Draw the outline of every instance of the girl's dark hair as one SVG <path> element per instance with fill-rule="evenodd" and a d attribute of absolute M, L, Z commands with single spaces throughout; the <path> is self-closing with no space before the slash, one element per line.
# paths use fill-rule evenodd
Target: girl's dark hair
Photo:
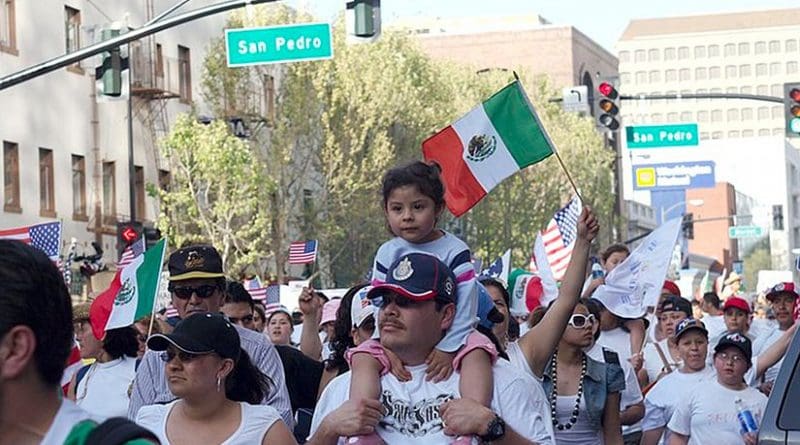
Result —
<path fill-rule="evenodd" d="M 137 357 L 138 347 L 138 331 L 132 326 L 129 326 L 121 328 L 113 329 L 106 331 L 103 341 L 103 349 L 110 355 L 112 359 L 116 359 L 125 356 L 134 358 Z"/>
<path fill-rule="evenodd" d="M 617 243 L 619 244 L 613 244 L 607 247 L 600 255 L 603 263 L 605 263 L 612 254 L 617 253 L 625 253 L 626 255 L 630 255 L 630 249 L 626 245 Z"/>
<path fill-rule="evenodd" d="M 478 281 L 485 286 L 484 287 L 492 286 L 499 290 L 501 293 L 505 302 L 506 306 L 510 309 L 510 295 L 504 284 L 498 280 L 494 278 L 482 278 Z"/>
<path fill-rule="evenodd" d="M 593 315 L 599 324 L 600 314 L 602 310 L 602 306 L 596 299 L 586 298 L 580 299 L 578 304 L 582 304 L 588 309 L 589 313 Z M 594 333 L 594 341 L 598 340 L 601 333 L 600 329 L 596 329 L 598 330 Z"/>
<path fill-rule="evenodd" d="M 255 367 L 246 351 L 242 348 L 239 358 L 235 363 L 232 371 L 225 380 L 225 391 L 226 397 L 230 400 L 238 402 L 244 402 L 256 405 L 260 404 L 266 398 L 273 386 L 273 382 L 271 378 L 263 373 Z"/>
<path fill-rule="evenodd" d="M 352 300 L 354 296 L 358 291 L 367 286 L 367 283 L 361 283 L 350 288 L 343 297 L 337 312 L 334 324 L 334 337 L 330 342 L 330 346 L 332 353 L 329 358 L 325 361 L 325 369 L 332 371 L 336 369 L 339 374 L 349 371 L 349 366 L 345 359 L 345 353 L 347 349 L 355 346 L 351 336 L 352 322 L 350 317 Z"/>
<path fill-rule="evenodd" d="M 413 161 L 413 162 L 388 170 L 383 177 L 382 185 L 383 207 L 385 210 L 390 195 L 393 190 L 400 187 L 413 185 L 417 187 L 420 193 L 431 198 L 435 205 L 437 211 L 443 208 L 445 204 L 444 195 L 444 185 L 440 177 L 440 170 L 437 164 L 427 164 L 421 161 Z"/>

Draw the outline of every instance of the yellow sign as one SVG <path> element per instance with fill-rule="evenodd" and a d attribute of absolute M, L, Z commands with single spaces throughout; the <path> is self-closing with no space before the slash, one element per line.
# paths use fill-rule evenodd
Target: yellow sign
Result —
<path fill-rule="evenodd" d="M 636 169 L 635 177 L 636 175 L 636 186 L 641 188 L 652 187 L 656 187 L 656 172 L 654 167 L 644 167 Z"/>

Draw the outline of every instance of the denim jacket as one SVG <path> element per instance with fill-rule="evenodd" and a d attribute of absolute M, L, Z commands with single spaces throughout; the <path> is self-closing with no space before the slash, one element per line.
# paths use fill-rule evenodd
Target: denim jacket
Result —
<path fill-rule="evenodd" d="M 583 396 L 585 403 L 590 424 L 593 429 L 599 430 L 601 427 L 607 394 L 622 391 L 625 387 L 625 381 L 624 374 L 620 366 L 616 364 L 609 364 L 595 360 L 586 355 L 587 363 L 587 370 L 584 382 Z M 543 373 L 542 386 L 549 399 L 553 390 L 552 373 L 553 361 L 552 357 Z"/>

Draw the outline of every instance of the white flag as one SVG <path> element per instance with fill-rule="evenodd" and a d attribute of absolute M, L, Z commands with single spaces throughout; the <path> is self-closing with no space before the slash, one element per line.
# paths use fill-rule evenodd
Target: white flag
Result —
<path fill-rule="evenodd" d="M 648 306 L 655 306 L 660 296 L 667 270 L 673 254 L 673 249 L 680 231 L 682 218 L 676 218 L 668 221 L 650 233 L 634 251 L 620 264 L 609 273 L 605 280 L 605 284 L 599 287 L 592 296 L 602 302 L 609 311 L 622 318 L 637 318 L 644 315 Z"/>
<path fill-rule="evenodd" d="M 543 293 L 541 301 L 541 305 L 545 307 L 558 297 L 558 287 L 550 264 L 548 260 L 541 232 L 537 236 L 534 245 L 534 260 L 536 264 L 543 289 Z"/>

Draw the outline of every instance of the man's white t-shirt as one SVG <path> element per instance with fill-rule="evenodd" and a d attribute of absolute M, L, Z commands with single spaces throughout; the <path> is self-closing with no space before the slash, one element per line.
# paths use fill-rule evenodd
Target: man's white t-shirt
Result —
<path fill-rule="evenodd" d="M 602 331 L 596 343 L 599 345 L 618 353 L 620 361 L 628 361 L 632 355 L 631 346 L 630 333 L 620 328 L 616 328 L 608 331 Z"/>
<path fill-rule="evenodd" d="M 727 330 L 724 320 L 724 315 L 707 315 L 707 314 L 703 316 L 702 320 L 708 332 L 708 338 L 711 339 L 718 338 L 721 334 Z"/>
<path fill-rule="evenodd" d="M 745 408 L 751 411 L 759 426 L 767 403 L 767 397 L 756 389 L 747 386 L 742 390 L 733 390 L 722 386 L 716 378 L 702 381 L 690 389 L 690 396 L 677 406 L 668 426 L 671 431 L 689 436 L 689 445 L 723 444 L 729 445 L 744 444 L 739 425 L 735 403 L 735 399 L 741 399 Z"/>
<path fill-rule="evenodd" d="M 460 397 L 458 373 L 453 373 L 449 379 L 436 383 L 425 380 L 426 365 L 406 367 L 413 377 L 409 382 L 400 382 L 390 373 L 381 378 L 381 400 L 386 412 L 376 429 L 379 436 L 388 444 L 418 444 L 423 445 L 450 444 L 454 438 L 445 435 L 439 413 L 439 408 L 443 403 Z M 509 427 L 521 435 L 539 444 L 555 444 L 549 403 L 540 385 L 527 375 L 517 370 L 507 361 L 499 359 L 493 368 L 494 389 L 491 409 L 501 417 Z M 316 406 L 310 431 L 312 437 L 324 418 L 348 399 L 351 376 L 349 372 L 335 378 L 328 384 Z M 338 444 L 345 444 L 344 438 L 340 438 Z"/>
<path fill-rule="evenodd" d="M 650 382 L 654 382 L 665 367 L 664 363 L 654 343 L 648 343 L 645 347 L 643 351 L 644 367 L 647 373 Z M 671 356 L 668 341 L 668 339 L 663 339 L 657 343 L 659 346 L 672 370 L 676 370 L 682 366 L 682 361 Z"/>
<path fill-rule="evenodd" d="M 76 402 L 80 407 L 93 415 L 103 419 L 111 417 L 126 417 L 130 400 L 129 391 L 136 374 L 136 359 L 126 356 L 104 363 L 95 362 L 90 367 L 76 387 Z"/>
<path fill-rule="evenodd" d="M 90 414 L 76 405 L 75 403 L 67 399 L 63 399 L 54 419 L 52 423 L 40 445 L 62 445 L 72 429 L 78 423 L 84 420 L 90 419 L 96 421 L 100 421 L 100 419 L 95 418 Z"/>
<path fill-rule="evenodd" d="M 649 431 L 666 426 L 674 413 L 676 405 L 689 397 L 694 386 L 701 381 L 715 378 L 716 374 L 713 368 L 707 367 L 696 373 L 685 373 L 677 370 L 665 376 L 651 388 L 645 398 L 645 416 L 642 422 L 642 431 Z M 665 428 L 665 432 L 660 443 L 668 443 L 669 432 Z"/>
<path fill-rule="evenodd" d="M 773 330 L 765 332 L 759 336 L 752 346 L 754 355 L 758 355 L 762 354 L 781 338 L 781 337 L 785 332 L 777 328 Z M 783 362 L 783 357 L 776 364 L 766 370 L 763 380 L 766 382 L 774 381 L 777 377 L 778 373 Z M 761 382 L 753 382 L 756 384 Z"/>

